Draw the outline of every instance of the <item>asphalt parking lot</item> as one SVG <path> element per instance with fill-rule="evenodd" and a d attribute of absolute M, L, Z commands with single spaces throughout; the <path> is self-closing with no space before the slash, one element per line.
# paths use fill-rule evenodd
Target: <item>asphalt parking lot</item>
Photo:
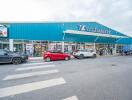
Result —
<path fill-rule="evenodd" d="M 23 64 L 17 65 L 5 64 L 0 65 L 0 100 L 132 100 L 132 66 L 132 56 L 118 56 L 114 57 L 101 57 L 93 59 L 83 59 L 81 60 L 75 59 L 68 61 L 55 61 L 46 63 L 42 60 L 34 62 L 30 62 Z"/>

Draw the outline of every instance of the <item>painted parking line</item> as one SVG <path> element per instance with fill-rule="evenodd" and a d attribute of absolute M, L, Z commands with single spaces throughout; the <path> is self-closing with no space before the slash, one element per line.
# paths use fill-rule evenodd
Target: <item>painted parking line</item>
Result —
<path fill-rule="evenodd" d="M 55 67 L 55 65 L 42 65 L 40 66 L 28 67 L 17 68 L 15 71 L 21 71 L 28 70 L 37 69 L 46 68 Z"/>
<path fill-rule="evenodd" d="M 50 64 L 54 63 L 52 62 L 42 62 L 40 63 L 31 63 L 21 64 L 21 66 L 26 66 L 37 65 Z"/>
<path fill-rule="evenodd" d="M 35 76 L 45 75 L 49 74 L 58 73 L 60 71 L 58 70 L 49 70 L 47 71 L 40 71 L 27 73 L 21 74 L 10 75 L 4 78 L 3 80 L 10 80 L 23 78 Z"/>
<path fill-rule="evenodd" d="M 65 100 L 77 100 L 79 99 L 75 96 L 73 96 L 68 98 L 62 99 Z"/>
<path fill-rule="evenodd" d="M 2 88 L 0 90 L 0 97 L 12 96 L 13 95 L 24 93 L 34 91 L 40 89 L 42 89 L 55 86 L 65 84 L 66 83 L 64 79 L 61 77 L 59 78 L 54 79 L 43 81 L 30 83 L 21 85 L 14 86 L 10 87 Z"/>

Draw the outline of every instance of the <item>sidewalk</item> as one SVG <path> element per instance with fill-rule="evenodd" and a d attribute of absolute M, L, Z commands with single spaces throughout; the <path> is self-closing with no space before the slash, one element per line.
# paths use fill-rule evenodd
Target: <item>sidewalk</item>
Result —
<path fill-rule="evenodd" d="M 105 57 L 112 57 L 121 56 L 119 55 L 102 55 L 104 56 L 97 55 L 98 58 Z"/>
<path fill-rule="evenodd" d="M 43 61 L 43 57 L 29 57 L 28 61 Z M 120 55 L 105 55 L 101 56 L 97 55 L 97 58 L 108 57 L 115 57 Z M 74 59 L 74 56 L 71 56 L 71 59 Z"/>
<path fill-rule="evenodd" d="M 28 60 L 31 61 L 38 61 L 43 60 L 43 57 L 29 57 Z"/>
<path fill-rule="evenodd" d="M 43 60 L 43 57 L 29 57 L 28 60 L 31 61 L 38 61 Z M 71 56 L 71 60 L 72 59 L 75 57 Z"/>

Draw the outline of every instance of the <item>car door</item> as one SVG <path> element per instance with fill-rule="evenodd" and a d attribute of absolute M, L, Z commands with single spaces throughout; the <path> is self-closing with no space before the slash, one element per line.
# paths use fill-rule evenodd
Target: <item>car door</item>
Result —
<path fill-rule="evenodd" d="M 89 53 L 88 50 L 83 50 L 84 57 L 89 57 Z"/>
<path fill-rule="evenodd" d="M 57 51 L 56 54 L 56 58 L 57 60 L 61 60 L 62 58 L 62 53 L 59 51 Z"/>
<path fill-rule="evenodd" d="M 7 52 L 3 50 L 0 50 L 0 63 L 6 63 L 11 62 L 11 58 Z"/>
<path fill-rule="evenodd" d="M 62 52 L 60 51 L 56 51 L 55 56 L 56 59 L 59 60 L 65 59 L 64 58 L 64 56 Z"/>
<path fill-rule="evenodd" d="M 50 54 L 52 58 L 52 60 L 58 60 L 59 58 L 59 56 L 58 52 L 54 51 Z"/>
<path fill-rule="evenodd" d="M 93 55 L 93 51 L 92 50 L 88 50 L 88 57 L 94 56 Z"/>
<path fill-rule="evenodd" d="M 90 55 L 89 50 L 83 50 L 84 57 L 89 57 Z"/>
<path fill-rule="evenodd" d="M 58 52 L 59 59 L 61 60 L 65 59 L 64 53 L 62 52 Z"/>

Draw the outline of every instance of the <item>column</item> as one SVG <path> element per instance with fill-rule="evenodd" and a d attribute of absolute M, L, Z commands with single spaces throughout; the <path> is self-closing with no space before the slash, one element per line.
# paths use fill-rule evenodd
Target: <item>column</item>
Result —
<path fill-rule="evenodd" d="M 34 55 L 34 47 L 35 49 L 34 45 L 34 41 L 32 39 L 32 48 L 31 52 L 32 58 Z"/>
<path fill-rule="evenodd" d="M 46 44 L 47 48 L 46 47 L 47 50 L 45 51 L 49 51 L 50 49 L 50 44 L 48 40 L 47 42 L 47 46 Z"/>
<path fill-rule="evenodd" d="M 86 43 L 84 43 L 84 49 L 86 49 Z"/>
<path fill-rule="evenodd" d="M 24 53 L 25 51 L 25 44 L 23 39 L 22 44 L 22 49 Z"/>
<path fill-rule="evenodd" d="M 62 52 L 66 51 L 64 50 L 65 44 L 66 43 L 62 42 Z"/>
<path fill-rule="evenodd" d="M 115 44 L 114 53 L 114 55 L 118 54 L 116 53 L 117 49 L 117 44 Z"/>
<path fill-rule="evenodd" d="M 15 51 L 13 50 L 14 48 L 13 43 L 13 39 L 9 39 L 9 50 L 11 51 Z"/>
<path fill-rule="evenodd" d="M 94 43 L 94 49 L 96 49 L 96 43 Z"/>

